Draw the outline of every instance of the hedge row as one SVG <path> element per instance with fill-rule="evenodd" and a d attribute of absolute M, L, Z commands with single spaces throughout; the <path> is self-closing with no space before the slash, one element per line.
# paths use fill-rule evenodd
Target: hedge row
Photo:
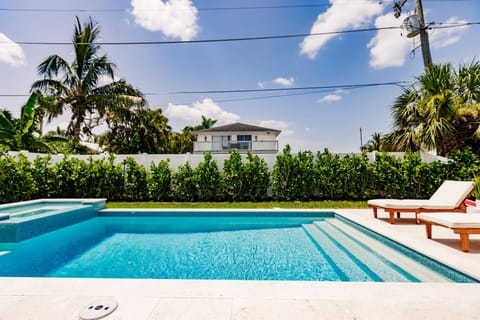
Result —
<path fill-rule="evenodd" d="M 316 154 L 307 151 L 293 155 L 288 145 L 277 158 L 273 171 L 269 171 L 265 161 L 257 156 L 249 153 L 244 161 L 239 152 L 233 150 L 221 169 L 208 153 L 195 169 L 188 163 L 173 171 L 166 160 L 146 168 L 135 162 L 134 158 L 127 158 L 123 163 L 115 164 L 113 156 L 105 160 L 81 160 L 67 157 L 53 165 L 50 157 L 37 157 L 32 163 L 21 155 L 17 157 L 5 154 L 0 154 L 0 203 L 40 198 L 81 198 L 97 197 L 120 201 L 251 201 L 280 200 L 362 200 L 375 197 L 410 198 L 428 198 L 445 179 L 462 180 L 471 180 L 480 174 L 480 159 L 467 149 L 451 156 L 452 160 L 447 163 L 436 162 L 428 163 L 422 162 L 419 153 L 406 154 L 403 159 L 386 154 L 378 154 L 374 163 L 369 163 L 366 155 L 352 155 L 341 157 L 326 150 Z"/>

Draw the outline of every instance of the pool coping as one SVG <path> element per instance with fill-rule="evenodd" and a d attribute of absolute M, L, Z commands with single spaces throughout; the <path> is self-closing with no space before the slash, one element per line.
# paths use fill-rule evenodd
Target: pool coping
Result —
<path fill-rule="evenodd" d="M 77 202 L 90 204 L 99 203 L 106 203 L 107 199 L 105 198 L 43 198 L 39 199 L 29 200 L 19 202 L 0 204 L 0 209 L 3 209 L 18 206 L 19 204 L 23 205 L 27 205 L 40 203 L 59 202 Z"/>

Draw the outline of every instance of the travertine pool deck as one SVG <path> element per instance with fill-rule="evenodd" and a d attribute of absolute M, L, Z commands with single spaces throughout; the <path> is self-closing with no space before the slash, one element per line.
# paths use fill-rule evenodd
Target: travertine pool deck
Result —
<path fill-rule="evenodd" d="M 336 319 L 479 319 L 480 284 L 404 283 L 355 283 L 276 281 L 215 281 L 179 280 L 96 279 L 19 278 L 0 278 L 0 320 L 44 320 L 78 320 L 78 313 L 81 308 L 98 298 L 110 297 L 118 300 L 119 308 L 105 319 L 159 320 L 166 319 Z M 389 225 L 387 215 L 379 212 L 380 219 L 373 219 L 371 210 L 332 210 L 350 219 L 475 277 L 480 279 L 480 236 L 471 236 L 471 253 L 465 253 L 460 250 L 460 239 L 451 230 L 439 227 L 433 228 L 433 240 L 426 239 L 424 225 L 415 225 L 413 215 L 404 214 L 406 219 L 396 220 L 396 225 Z"/>

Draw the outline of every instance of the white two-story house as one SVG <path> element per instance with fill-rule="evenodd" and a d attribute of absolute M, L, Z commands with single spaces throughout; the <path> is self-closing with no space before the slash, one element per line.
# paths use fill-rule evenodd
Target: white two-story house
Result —
<path fill-rule="evenodd" d="M 227 153 L 232 149 L 236 149 L 245 152 L 249 151 L 253 153 L 278 153 L 278 142 L 277 138 L 281 131 L 279 130 L 239 123 L 230 124 L 192 132 L 196 135 L 197 139 L 194 143 L 193 153 L 202 153 L 206 152 L 219 153 Z"/>

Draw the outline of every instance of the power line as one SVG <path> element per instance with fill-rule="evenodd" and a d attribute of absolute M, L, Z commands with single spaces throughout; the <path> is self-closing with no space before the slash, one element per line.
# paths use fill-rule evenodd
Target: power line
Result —
<path fill-rule="evenodd" d="M 327 7 L 332 5 L 325 2 L 325 4 L 315 4 L 293 5 L 260 6 L 227 7 L 203 7 L 195 8 L 199 11 L 226 11 L 251 10 L 274 9 L 300 9 L 304 8 Z M 9 12 L 25 12 L 48 13 L 65 13 L 76 12 L 80 13 L 93 12 L 129 12 L 130 8 L 128 9 L 115 9 L 111 8 L 99 9 L 55 9 L 33 8 L 0 8 L 0 11 Z M 151 11 L 162 11 L 160 10 L 148 10 Z"/>
<path fill-rule="evenodd" d="M 371 28 L 357 29 L 353 30 L 335 31 L 316 33 L 290 34 L 284 35 L 262 36 L 250 37 L 228 38 L 214 39 L 192 40 L 154 41 L 143 41 L 121 42 L 101 42 L 100 45 L 108 45 L 112 46 L 117 45 L 157 45 L 180 44 L 210 43 L 219 42 L 229 42 L 246 41 L 263 40 L 280 39 L 295 38 L 313 36 L 329 35 L 353 33 L 377 31 L 382 30 L 400 29 L 400 26 L 391 26 L 393 27 Z M 17 44 L 26 45 L 71 45 L 71 42 L 52 42 L 30 41 L 16 41 Z M 85 43 L 77 43 L 81 45 Z M 7 43 L 5 42 L 0 42 L 1 43 Z"/>
<path fill-rule="evenodd" d="M 380 82 L 376 83 L 354 84 L 335 85 L 319 86 L 306 86 L 302 87 L 282 88 L 273 88 L 251 89 L 210 90 L 196 91 L 183 91 L 169 92 L 168 94 L 174 95 L 183 94 L 214 94 L 237 93 L 243 93 L 266 92 L 291 91 L 306 90 L 331 89 L 347 89 L 362 88 L 382 86 L 401 86 L 407 83 L 406 81 L 394 81 L 392 82 Z"/>
<path fill-rule="evenodd" d="M 245 97 L 241 98 L 221 99 L 216 99 L 215 102 L 222 103 L 224 103 L 242 101 L 258 100 L 265 99 L 278 98 L 294 96 L 299 96 L 315 94 L 331 92 L 336 92 L 341 88 L 332 88 L 328 89 L 318 90 L 306 92 L 299 92 L 283 94 L 269 95 L 263 96 Z M 367 87 L 351 87 L 347 90 L 352 90 L 364 88 L 369 88 Z M 404 86 L 399 83 L 405 83 L 406 86 L 406 82 L 399 82 L 398 86 Z"/>
<path fill-rule="evenodd" d="M 290 34 L 284 35 L 259 36 L 253 37 L 224 38 L 216 39 L 190 40 L 152 41 L 135 41 L 113 42 L 102 42 L 97 44 L 107 46 L 136 45 L 161 45 L 184 44 L 194 44 L 209 43 L 228 42 L 251 41 L 266 40 L 281 39 L 296 38 L 300 38 L 313 36 L 332 35 L 368 32 L 384 30 L 392 30 L 401 29 L 401 26 L 391 26 L 387 27 L 379 27 L 356 29 L 352 29 L 340 31 L 331 31 L 316 33 Z M 71 45 L 71 42 L 54 42 L 32 41 L 16 41 L 17 44 L 24 45 L 49 45 L 54 46 L 67 45 Z M 440 26 L 431 26 L 427 29 L 442 29 L 463 27 L 473 25 L 480 25 L 480 22 L 468 22 L 464 23 L 460 23 L 447 25 L 439 22 Z M 10 42 L 0 41 L 0 44 Z M 77 43 L 80 44 L 87 44 L 85 43 Z"/>
<path fill-rule="evenodd" d="M 240 89 L 218 90 L 181 91 L 177 91 L 162 93 L 149 92 L 144 94 L 146 96 L 171 95 L 192 94 L 217 94 L 240 93 L 249 93 L 270 92 L 297 91 L 322 90 L 315 93 L 319 93 L 339 89 L 349 89 L 347 90 L 362 88 L 385 86 L 398 86 L 402 87 L 408 83 L 407 81 L 393 81 L 389 82 L 366 83 L 362 84 L 343 84 L 337 85 L 315 86 L 309 86 L 286 88 L 272 88 L 250 89 Z M 28 97 L 28 94 L 0 94 L 0 97 Z M 280 95 L 278 96 L 298 95 L 307 94 L 311 94 L 314 92 L 301 93 Z M 265 96 L 265 98 L 270 97 L 275 97 L 273 96 Z M 246 99 L 250 99 L 253 97 L 245 98 Z"/>
<path fill-rule="evenodd" d="M 90 12 L 97 13 L 105 13 L 109 12 L 116 13 L 130 12 L 131 8 L 126 8 L 122 9 L 116 8 L 91 9 L 87 8 L 65 9 L 47 8 L 0 8 L 0 12 L 24 12 L 47 13 L 71 13 L 69 12 L 86 13 Z M 283 5 L 247 6 L 225 7 L 201 7 L 195 8 L 199 11 L 228 11 L 251 10 L 278 9 L 304 9 L 320 7 L 329 7 L 333 5 L 330 3 L 318 3 L 316 4 Z M 472 0 L 424 0 L 427 2 L 466 2 Z M 351 5 L 351 0 L 339 4 L 344 5 Z M 382 3 L 382 0 L 377 2 Z"/>

